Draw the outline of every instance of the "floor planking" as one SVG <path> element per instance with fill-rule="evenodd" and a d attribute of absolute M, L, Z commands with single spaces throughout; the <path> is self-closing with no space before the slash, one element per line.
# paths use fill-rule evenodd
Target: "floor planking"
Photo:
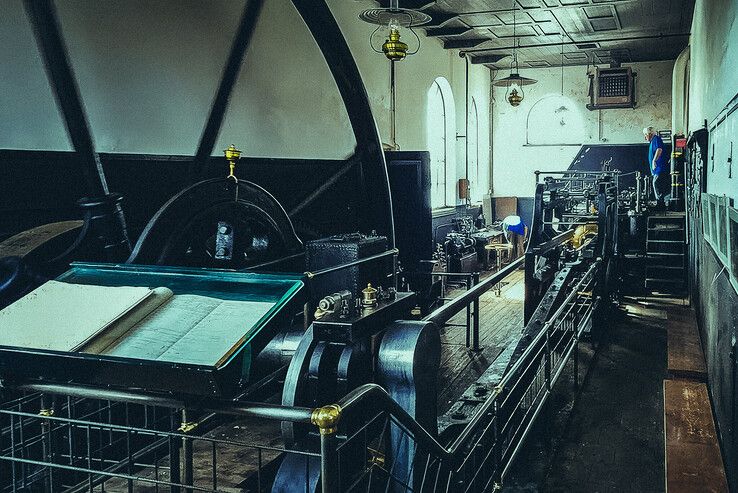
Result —
<path fill-rule="evenodd" d="M 508 340 L 514 331 L 522 331 L 523 324 L 524 273 L 521 269 L 507 277 L 498 297 L 494 289 L 480 296 L 480 351 L 476 352 L 465 346 L 466 333 L 465 329 L 466 315 L 465 310 L 453 317 L 441 331 L 442 349 L 438 385 L 438 410 L 440 415 L 446 412 L 467 387 L 476 380 L 505 348 Z M 463 289 L 448 292 L 448 298 L 462 293 Z"/>

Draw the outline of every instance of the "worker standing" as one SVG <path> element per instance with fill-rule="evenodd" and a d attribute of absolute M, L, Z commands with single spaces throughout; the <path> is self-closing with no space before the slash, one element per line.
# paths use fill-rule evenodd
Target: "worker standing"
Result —
<path fill-rule="evenodd" d="M 652 183 L 655 196 L 657 201 L 656 206 L 657 210 L 664 210 L 671 187 L 671 180 L 669 174 L 668 163 L 663 141 L 661 137 L 657 135 L 653 127 L 650 126 L 643 129 L 644 139 L 650 143 L 649 150 L 649 167 L 653 177 Z"/>

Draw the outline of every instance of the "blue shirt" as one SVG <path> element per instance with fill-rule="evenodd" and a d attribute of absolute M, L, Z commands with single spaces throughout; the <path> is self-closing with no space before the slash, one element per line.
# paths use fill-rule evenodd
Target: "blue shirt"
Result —
<path fill-rule="evenodd" d="M 666 153 L 663 141 L 660 136 L 654 135 L 650 141 L 649 152 L 649 168 L 653 175 L 658 175 L 667 170 L 667 164 Z M 661 154 L 656 162 L 656 166 L 654 169 L 652 163 L 657 149 L 661 148 Z"/>
<path fill-rule="evenodd" d="M 526 227 L 523 221 L 519 216 L 511 215 L 503 219 L 503 226 L 504 230 L 515 233 L 519 235 L 524 236 Z"/>

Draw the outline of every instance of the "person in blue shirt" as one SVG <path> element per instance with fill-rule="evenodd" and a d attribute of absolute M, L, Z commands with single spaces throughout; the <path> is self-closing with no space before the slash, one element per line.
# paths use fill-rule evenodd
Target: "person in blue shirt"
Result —
<path fill-rule="evenodd" d="M 657 202 L 656 208 L 663 210 L 671 190 L 671 180 L 669 167 L 664 144 L 660 136 L 657 135 L 653 127 L 650 126 L 643 129 L 644 136 L 645 140 L 649 142 L 649 167 L 653 177 L 652 183 Z"/>
<path fill-rule="evenodd" d="M 523 250 L 523 243 L 526 237 L 527 227 L 520 216 L 514 215 L 509 215 L 502 220 L 502 227 L 506 240 L 513 245 L 512 253 L 514 258 L 517 258 L 521 252 L 518 250 Z"/>

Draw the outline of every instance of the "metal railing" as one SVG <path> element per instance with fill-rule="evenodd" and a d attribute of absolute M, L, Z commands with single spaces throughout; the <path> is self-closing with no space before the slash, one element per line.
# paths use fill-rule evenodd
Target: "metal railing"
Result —
<path fill-rule="evenodd" d="M 480 350 L 480 296 L 492 289 L 499 283 L 520 267 L 524 261 L 524 257 L 520 257 L 492 275 L 474 285 L 469 289 L 424 317 L 423 320 L 433 322 L 436 326 L 441 327 L 449 320 L 463 310 L 468 310 L 471 306 L 471 311 L 470 315 L 472 323 L 471 334 L 471 348 L 474 350 Z"/>
<path fill-rule="evenodd" d="M 354 474 L 349 483 L 340 475 L 329 477 L 324 487 L 333 488 L 325 491 L 381 490 L 388 491 L 486 491 L 502 482 L 556 384 L 564 373 L 565 366 L 574 354 L 574 379 L 577 384 L 578 367 L 577 348 L 583 332 L 591 321 L 595 302 L 587 290 L 592 289 L 600 264 L 597 260 L 584 274 L 550 319 L 533 339 L 524 353 L 509 370 L 463 429 L 450 444 L 445 445 L 420 425 L 379 386 L 365 384 L 338 402 L 339 415 L 350 417 L 353 412 L 366 412 L 367 407 L 378 410 L 372 421 L 380 421 L 388 438 L 382 448 L 383 454 L 368 461 L 360 474 Z M 327 474 L 337 470 L 344 459 L 339 451 L 350 443 L 367 439 L 361 435 L 363 429 L 345 438 L 329 435 L 322 436 L 325 450 L 330 452 L 323 457 L 334 460 L 335 465 L 326 467 Z"/>

